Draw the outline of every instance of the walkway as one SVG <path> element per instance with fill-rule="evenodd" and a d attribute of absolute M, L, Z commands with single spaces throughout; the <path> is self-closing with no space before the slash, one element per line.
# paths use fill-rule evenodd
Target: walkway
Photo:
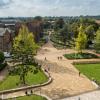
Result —
<path fill-rule="evenodd" d="M 70 53 L 74 52 L 74 51 L 70 49 L 64 50 L 58 50 L 52 46 L 50 42 L 48 44 L 44 45 L 38 53 L 39 54 L 35 57 L 38 59 L 44 61 L 45 57 L 47 58 L 47 62 L 51 62 L 45 65 L 43 65 L 45 66 L 43 67 L 48 69 L 49 66 L 51 77 L 53 78 L 53 82 L 49 85 L 42 88 L 42 93 L 43 93 L 52 98 L 53 100 L 56 99 L 62 98 L 75 94 L 84 93 L 82 92 L 90 91 L 96 89 L 96 88 L 91 82 L 88 78 L 83 75 L 82 74 L 80 78 L 79 75 L 79 73 L 77 69 L 72 65 L 73 60 L 69 60 L 65 59 L 62 55 L 66 53 Z M 62 60 L 58 60 L 58 56 L 62 56 L 63 58 Z"/>
<path fill-rule="evenodd" d="M 100 100 L 100 89 L 99 91 L 95 91 L 93 92 L 87 93 L 80 95 L 68 98 L 62 99 L 60 100 Z"/>

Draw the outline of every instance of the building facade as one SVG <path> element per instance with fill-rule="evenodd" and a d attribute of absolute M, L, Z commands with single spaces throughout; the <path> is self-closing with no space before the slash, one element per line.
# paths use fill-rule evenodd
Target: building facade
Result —
<path fill-rule="evenodd" d="M 7 52 L 11 50 L 12 42 L 12 38 L 11 31 L 7 28 L 0 28 L 0 51 Z"/>

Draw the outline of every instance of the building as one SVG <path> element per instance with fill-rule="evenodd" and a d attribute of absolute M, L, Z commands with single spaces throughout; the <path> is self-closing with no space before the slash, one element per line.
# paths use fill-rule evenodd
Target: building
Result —
<path fill-rule="evenodd" d="M 7 28 L 0 28 L 0 50 L 4 52 L 10 51 L 11 50 L 12 42 L 12 37 L 11 30 L 10 30 Z"/>

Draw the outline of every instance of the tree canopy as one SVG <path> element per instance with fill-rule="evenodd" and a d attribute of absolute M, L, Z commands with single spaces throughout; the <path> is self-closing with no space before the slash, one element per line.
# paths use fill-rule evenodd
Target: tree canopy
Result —
<path fill-rule="evenodd" d="M 95 43 L 95 47 L 96 51 L 100 52 L 100 28 L 99 28 L 96 33 Z"/>
<path fill-rule="evenodd" d="M 78 36 L 75 41 L 77 41 L 75 43 L 75 47 L 77 51 L 78 49 L 78 52 L 82 53 L 82 50 L 85 49 L 87 41 L 87 37 L 84 31 L 84 27 L 81 25 L 79 29 L 79 33 Z"/>
<path fill-rule="evenodd" d="M 29 32 L 27 27 L 26 26 L 22 26 L 17 37 L 16 36 L 13 42 L 13 53 L 12 51 L 13 55 L 13 59 L 18 61 L 19 62 L 23 63 L 21 64 L 23 65 L 18 65 L 14 71 L 18 73 L 15 74 L 18 74 L 20 77 L 20 79 L 24 85 L 25 83 L 25 75 L 27 75 L 27 74 L 30 69 L 30 67 L 28 65 L 34 61 L 34 56 L 36 53 L 37 48 L 38 50 L 38 46 L 34 41 L 33 34 Z M 16 70 L 18 71 L 15 71 Z"/>

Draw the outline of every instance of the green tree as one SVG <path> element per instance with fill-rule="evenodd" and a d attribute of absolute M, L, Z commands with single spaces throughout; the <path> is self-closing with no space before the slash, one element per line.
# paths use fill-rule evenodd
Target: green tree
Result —
<path fill-rule="evenodd" d="M 87 37 L 84 31 L 84 27 L 81 25 L 79 29 L 79 33 L 78 36 L 75 41 L 76 41 L 75 44 L 76 51 L 77 49 L 79 53 L 82 53 L 82 50 L 85 49 L 87 42 Z"/>
<path fill-rule="evenodd" d="M 100 28 L 99 28 L 96 33 L 95 44 L 94 46 L 96 51 L 100 53 Z"/>
<path fill-rule="evenodd" d="M 65 23 L 63 19 L 64 18 L 58 18 L 60 19 L 56 20 L 54 27 L 54 30 L 57 31 L 60 29 L 62 29 Z"/>
<path fill-rule="evenodd" d="M 93 40 L 94 38 L 94 31 L 95 33 L 93 25 L 89 25 L 86 29 L 85 31 L 86 31 L 87 36 L 88 40 Z"/>
<path fill-rule="evenodd" d="M 2 63 L 4 61 L 5 57 L 4 58 L 4 53 L 0 51 L 0 63 Z"/>
<path fill-rule="evenodd" d="M 17 66 L 16 68 L 18 71 L 17 72 L 19 73 L 17 73 L 20 77 L 21 82 L 24 84 L 25 84 L 25 77 L 30 69 L 31 68 L 27 65 L 30 63 L 32 63 L 33 60 L 34 62 L 34 56 L 36 53 L 37 48 L 38 50 L 38 46 L 39 45 L 35 44 L 33 36 L 33 34 L 29 32 L 27 27 L 26 26 L 22 26 L 22 27 L 19 32 L 18 36 L 16 37 L 15 38 L 13 42 L 13 52 L 12 50 L 14 60 L 22 63 L 22 64 Z"/>
<path fill-rule="evenodd" d="M 60 34 L 62 38 L 62 40 L 64 43 L 65 45 L 66 43 L 66 41 L 71 39 L 71 29 L 69 24 L 65 24 L 63 28 L 60 30 Z"/>

